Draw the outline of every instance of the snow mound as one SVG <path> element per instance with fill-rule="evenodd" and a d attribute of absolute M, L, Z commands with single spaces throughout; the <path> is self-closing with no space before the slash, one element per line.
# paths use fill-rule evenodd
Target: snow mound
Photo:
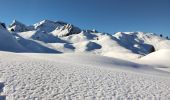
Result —
<path fill-rule="evenodd" d="M 149 54 L 145 56 L 140 59 L 142 62 L 145 62 L 152 65 L 158 65 L 165 66 L 170 68 L 170 58 L 169 60 L 170 54 L 170 50 L 168 49 L 161 49 L 163 50 L 159 50 L 155 52 Z"/>
<path fill-rule="evenodd" d="M 86 52 L 98 49 L 101 49 L 101 45 L 98 44 L 94 42 L 88 41 L 83 41 L 85 42 L 75 43 L 74 46 L 75 47 L 77 52 Z"/>
<path fill-rule="evenodd" d="M 16 34 L 15 36 L 17 37 L 17 42 L 21 45 L 28 50 L 28 52 L 43 53 L 62 53 L 60 52 L 59 51 L 54 49 L 49 46 L 48 45 L 48 44 L 43 42 L 31 39 L 24 38 L 19 35 Z"/>

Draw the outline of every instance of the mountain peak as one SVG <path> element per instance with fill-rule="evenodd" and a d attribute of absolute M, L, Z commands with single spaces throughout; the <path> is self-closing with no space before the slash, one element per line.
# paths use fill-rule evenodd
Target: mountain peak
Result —
<path fill-rule="evenodd" d="M 40 24 L 47 23 L 55 23 L 55 22 L 50 20 L 44 19 L 46 20 L 43 20 L 39 22 Z"/>
<path fill-rule="evenodd" d="M 45 32 L 50 32 L 56 29 L 56 27 L 62 26 L 60 24 L 55 22 L 56 21 L 47 20 L 43 20 L 39 22 L 34 24 L 35 25 L 33 25 L 36 30 L 47 31 Z"/>
<path fill-rule="evenodd" d="M 19 21 L 15 19 L 14 19 L 10 25 L 11 26 L 18 25 L 27 26 L 25 25 Z"/>
<path fill-rule="evenodd" d="M 13 32 L 23 32 L 28 30 L 26 25 L 16 20 L 13 20 L 11 24 L 9 25 L 8 30 L 12 31 Z"/>

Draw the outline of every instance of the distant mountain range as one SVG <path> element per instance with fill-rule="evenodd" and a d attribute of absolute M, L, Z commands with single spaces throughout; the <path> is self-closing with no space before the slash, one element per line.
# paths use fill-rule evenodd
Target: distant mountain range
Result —
<path fill-rule="evenodd" d="M 0 25 L 0 51 L 23 52 L 46 53 L 87 53 L 106 56 L 124 59 L 136 59 L 146 55 L 152 52 L 162 49 L 170 49 L 170 41 L 166 38 L 162 37 L 159 35 L 153 33 L 135 32 L 118 32 L 112 35 L 112 34 L 105 33 L 99 32 L 95 30 L 83 30 L 71 24 L 60 21 L 56 21 L 44 20 L 33 25 L 29 26 L 26 25 L 18 21 L 14 20 L 7 28 L 2 22 Z"/>

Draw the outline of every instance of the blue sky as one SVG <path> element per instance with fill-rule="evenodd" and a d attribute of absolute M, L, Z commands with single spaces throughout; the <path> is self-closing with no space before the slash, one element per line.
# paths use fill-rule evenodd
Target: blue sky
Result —
<path fill-rule="evenodd" d="M 170 37 L 170 0 L 1 0 L 0 3 L 0 21 L 2 21 L 8 24 L 14 19 L 16 19 L 28 25 L 33 24 L 44 19 L 55 20 L 60 20 L 71 23 L 83 29 L 97 29 L 98 31 L 112 33 L 119 31 L 140 31 L 149 32 L 162 33 L 165 35 L 169 35 Z"/>

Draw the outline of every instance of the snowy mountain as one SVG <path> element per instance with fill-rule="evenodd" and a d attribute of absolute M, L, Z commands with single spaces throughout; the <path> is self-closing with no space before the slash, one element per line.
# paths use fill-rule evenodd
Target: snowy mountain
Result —
<path fill-rule="evenodd" d="M 58 21 L 56 22 L 48 20 L 44 20 L 40 22 L 35 24 L 34 25 L 35 30 L 38 30 L 49 33 L 50 32 L 55 36 L 66 36 L 68 35 L 80 33 L 82 31 L 77 27 L 76 27 L 71 24 L 66 23 L 64 22 Z"/>
<path fill-rule="evenodd" d="M 96 31 L 97 30 L 83 30 L 71 24 L 59 21 L 53 21 L 45 20 L 30 26 L 25 25 L 20 22 L 15 20 L 8 28 L 4 23 L 0 23 L 0 100 L 59 100 L 57 99 L 66 100 L 104 100 L 150 100 L 154 99 L 163 100 L 170 100 L 170 62 L 169 58 L 170 54 L 170 40 L 167 39 L 153 33 L 135 32 L 118 32 L 113 35 Z"/>
<path fill-rule="evenodd" d="M 131 60 L 139 58 L 148 54 L 155 51 L 162 49 L 170 49 L 170 41 L 157 35 L 152 33 L 136 32 L 118 32 L 113 35 L 105 33 L 102 33 L 95 30 L 83 30 L 71 24 L 64 22 L 60 21 L 56 21 L 44 20 L 30 26 L 27 26 L 18 21 L 14 20 L 9 26 L 8 29 L 13 36 L 16 37 L 16 41 L 22 46 L 28 50 L 26 51 L 33 52 L 55 53 L 88 53 L 106 56 L 118 58 Z"/>

